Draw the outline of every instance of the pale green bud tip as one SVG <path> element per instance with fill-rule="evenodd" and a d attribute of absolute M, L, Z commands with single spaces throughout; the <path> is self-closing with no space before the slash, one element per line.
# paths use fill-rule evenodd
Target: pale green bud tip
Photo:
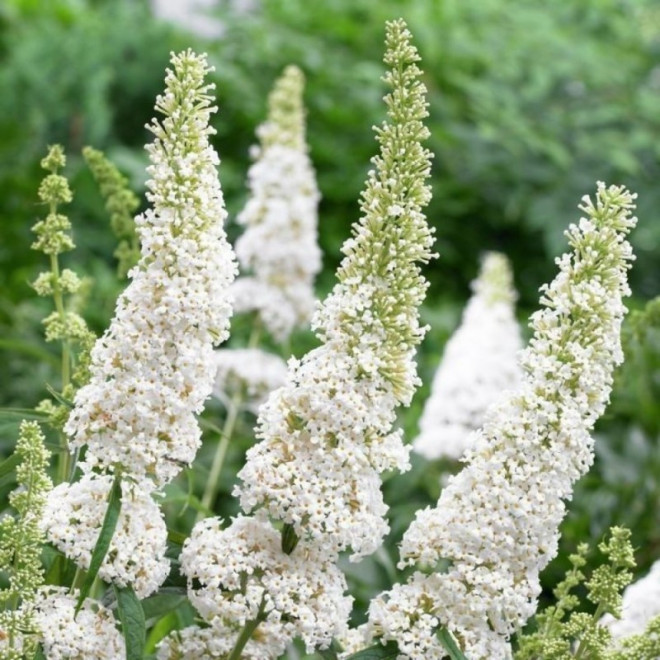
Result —
<path fill-rule="evenodd" d="M 17 478 L 18 482 L 25 485 L 30 484 L 37 486 L 39 491 L 50 490 L 50 481 L 46 474 L 50 457 L 50 453 L 44 444 L 45 438 L 37 422 L 23 420 L 20 426 L 19 437 L 16 446 L 16 453 L 22 461 L 17 468 Z"/>
<path fill-rule="evenodd" d="M 48 154 L 41 161 L 41 167 L 46 170 L 55 173 L 59 169 L 65 167 L 66 159 L 62 145 L 57 144 L 49 147 Z"/>
<path fill-rule="evenodd" d="M 262 147 L 266 148 L 274 144 L 278 144 L 306 152 L 305 137 L 305 114 L 302 97 L 304 88 L 304 76 L 301 70 L 294 65 L 288 65 L 276 81 L 268 97 L 268 119 L 258 130 L 258 134 L 261 140 Z"/>
<path fill-rule="evenodd" d="M 404 20 L 402 18 L 395 20 L 386 22 L 386 51 L 384 60 L 387 65 L 392 67 L 414 63 L 421 59 L 416 48 L 411 44 L 412 36 Z"/>
<path fill-rule="evenodd" d="M 633 549 L 631 542 L 631 532 L 629 529 L 620 527 L 612 527 L 610 531 L 610 540 L 599 543 L 599 548 L 609 559 L 612 564 L 619 567 L 632 568 L 636 566 Z"/>
<path fill-rule="evenodd" d="M 83 155 L 86 161 L 105 201 L 105 206 L 110 215 L 110 223 L 113 231 L 120 240 L 119 245 L 114 254 L 118 261 L 118 275 L 123 278 L 134 265 L 139 261 L 140 255 L 139 245 L 133 215 L 139 207 L 139 199 L 128 186 L 128 181 L 111 161 L 100 151 L 87 146 L 83 150 Z"/>
<path fill-rule="evenodd" d="M 500 303 L 513 304 L 517 298 L 517 294 L 513 284 L 513 277 L 510 263 L 505 255 L 495 252 L 488 252 L 483 257 L 479 275 L 472 286 L 474 292 L 483 296 L 489 305 Z"/>
<path fill-rule="evenodd" d="M 214 71 L 214 67 L 208 65 L 206 52 L 199 55 L 189 49 L 177 54 L 171 53 L 171 62 L 173 69 L 166 69 L 165 83 L 166 89 L 164 94 L 157 96 L 155 108 L 168 117 L 179 112 L 183 103 L 196 108 L 200 111 L 214 112 L 218 109 L 211 105 L 213 98 L 210 93 L 216 86 L 211 83 L 205 84 L 204 79 L 208 73 Z M 147 126 L 153 130 L 153 126 Z"/>
<path fill-rule="evenodd" d="M 627 233 L 637 224 L 637 218 L 631 215 L 636 206 L 635 201 L 637 197 L 637 193 L 632 193 L 623 186 L 612 185 L 608 186 L 599 181 L 597 185 L 595 204 L 588 195 L 583 197 L 579 209 L 588 215 L 589 219 L 597 228 L 610 227 L 618 232 Z"/>

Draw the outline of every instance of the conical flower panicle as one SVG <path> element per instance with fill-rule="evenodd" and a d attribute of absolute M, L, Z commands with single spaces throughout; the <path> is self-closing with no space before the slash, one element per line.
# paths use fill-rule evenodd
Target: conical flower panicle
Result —
<path fill-rule="evenodd" d="M 204 78 L 209 69 L 205 58 L 188 51 L 172 57 L 173 70 L 167 70 L 165 94 L 158 96 L 156 107 L 165 117 L 148 125 L 156 138 L 147 148 L 151 160 L 148 198 L 154 207 L 135 219 L 142 246 L 142 259 L 131 271 L 132 282 L 119 299 L 114 320 L 92 351 L 91 382 L 79 391 L 66 430 L 71 436 L 72 448 L 88 444 L 87 463 L 113 473 L 117 468 L 137 480 L 152 479 L 157 486 L 168 482 L 195 457 L 201 433 L 195 417 L 211 391 L 214 377 L 212 346 L 227 337 L 231 308 L 227 289 L 235 274 L 233 255 L 222 226 L 226 213 L 217 173 L 218 157 L 208 140 L 213 131 L 208 122 L 215 109 Z"/>
<path fill-rule="evenodd" d="M 277 341 L 284 341 L 294 328 L 308 325 L 315 307 L 314 280 L 321 267 L 321 256 L 317 234 L 319 193 L 305 138 L 305 115 L 303 103 L 304 76 L 296 66 L 288 66 L 277 81 L 269 97 L 268 120 L 257 129 L 261 145 L 253 150 L 256 160 L 248 173 L 250 197 L 236 221 L 247 228 L 236 242 L 236 252 L 245 275 L 237 280 L 232 288 L 236 313 L 256 311 L 262 324 Z"/>
<path fill-rule="evenodd" d="M 435 374 L 430 397 L 426 402 L 420 421 L 420 433 L 413 443 L 413 449 L 430 460 L 446 456 L 457 460 L 470 448 L 475 437 L 473 433 L 482 425 L 488 408 L 508 391 L 516 389 L 521 381 L 522 370 L 517 360 L 523 345 L 520 330 L 515 317 L 514 303 L 517 295 L 513 285 L 511 268 L 504 254 L 490 252 L 485 255 L 478 278 L 472 284 L 473 295 L 466 306 L 460 326 L 446 344 L 441 362 Z"/>
<path fill-rule="evenodd" d="M 277 145 L 306 153 L 308 149 L 305 139 L 305 112 L 302 100 L 302 93 L 304 86 L 304 76 L 301 70 L 295 65 L 288 65 L 278 79 L 268 97 L 268 105 L 269 111 L 267 121 L 257 129 L 257 134 L 260 139 L 262 151 Z"/>
<path fill-rule="evenodd" d="M 397 403 L 408 403 L 417 383 L 413 353 L 423 334 L 417 309 L 427 287 L 418 265 L 431 259 L 432 234 L 421 211 L 431 196 L 425 180 L 430 174 L 430 153 L 419 143 L 429 135 L 421 120 L 426 114 L 425 89 L 419 79 L 418 56 L 402 20 L 387 24 L 387 59 L 392 69 L 384 78 L 392 90 L 386 98 L 390 120 L 376 130 L 381 147 L 362 198 L 363 216 L 344 247 L 345 257 L 338 273 L 338 282 L 315 316 L 315 327 L 323 345 L 307 354 L 300 363 L 291 362 L 288 384 L 274 393 L 262 409 L 258 432 L 265 441 L 252 448 L 240 476 L 244 484 L 237 489 L 244 511 L 264 506 L 273 517 L 295 526 L 297 535 L 321 540 L 338 551 L 351 546 L 358 556 L 374 551 L 387 529 L 378 473 L 387 469 L 405 469 L 408 465 L 408 449 L 403 447 L 399 431 L 391 432 Z"/>
<path fill-rule="evenodd" d="M 298 635 L 309 650 L 326 647 L 346 629 L 352 599 L 344 596 L 346 581 L 337 564 L 340 551 L 351 547 L 354 559 L 376 550 L 388 529 L 379 473 L 390 468 L 404 469 L 410 465 L 399 431 L 392 431 L 397 403 L 408 402 L 416 383 L 413 352 L 422 335 L 417 309 L 426 288 L 418 266 L 430 258 L 431 233 L 421 213 L 431 194 L 425 182 L 430 170 L 430 154 L 418 143 L 428 135 L 420 120 L 426 115 L 423 86 L 418 80 L 417 55 L 403 20 L 387 24 L 388 61 L 393 71 L 385 77 L 392 90 L 388 98 L 390 121 L 377 130 L 381 148 L 363 198 L 364 214 L 344 248 L 345 256 L 335 288 L 316 315 L 317 334 L 323 343 L 298 361 L 290 360 L 286 384 L 271 394 L 260 410 L 258 432 L 263 441 L 249 450 L 236 492 L 246 513 L 256 509 L 253 517 L 239 516 L 224 530 L 217 521 L 206 520 L 196 525 L 182 551 L 182 569 L 189 579 L 189 597 L 210 626 L 227 625 L 217 614 L 240 621 L 252 620 L 262 606 L 266 634 L 286 642 Z M 183 654 L 204 644 L 203 635 L 187 631 L 186 640 L 165 646 L 163 658 L 170 658 L 173 647 Z M 217 558 L 229 556 L 232 564 L 217 566 Z M 272 520 L 284 524 L 275 530 Z M 240 577 L 250 576 L 241 586 Z"/>
<path fill-rule="evenodd" d="M 593 442 L 589 432 L 609 398 L 614 367 L 622 361 L 619 333 L 625 310 L 621 297 L 629 294 L 626 274 L 633 256 L 626 235 L 637 221 L 631 215 L 635 197 L 621 187 L 598 184 L 595 202 L 585 197 L 580 208 L 586 215 L 566 232 L 573 251 L 556 260 L 560 270 L 553 283 L 543 288 L 542 309 L 532 316 L 533 339 L 521 358 L 525 372 L 522 387 L 492 409 L 462 472 L 451 478 L 434 509 L 420 511 L 402 539 L 401 564 L 418 564 L 433 567 L 442 559 L 450 562 L 446 573 L 415 573 L 406 585 L 398 585 L 372 602 L 368 629 L 369 635 L 398 641 L 400 652 L 413 659 L 442 658 L 448 655 L 435 634 L 439 624 L 455 635 L 467 657 L 476 660 L 511 657 L 508 639 L 534 613 L 540 589 L 539 573 L 557 552 L 558 528 L 575 480 L 586 472 L 593 461 Z"/>
<path fill-rule="evenodd" d="M 168 576 L 167 531 L 162 514 L 152 496 L 154 491 L 174 478 L 193 459 L 200 442 L 201 431 L 196 418 L 214 385 L 213 346 L 227 337 L 231 309 L 229 287 L 236 270 L 232 249 L 227 242 L 223 226 L 226 213 L 217 172 L 218 156 L 210 144 L 211 86 L 203 82 L 209 70 L 205 56 L 188 51 L 172 56 L 173 69 L 167 72 L 165 93 L 157 98 L 156 108 L 165 115 L 161 122 L 154 120 L 149 127 L 156 139 L 147 148 L 151 159 L 148 197 L 154 207 L 135 219 L 142 247 L 142 258 L 129 274 L 132 281 L 118 300 L 112 324 L 91 350 L 90 381 L 77 392 L 73 409 L 65 428 L 74 449 L 87 445 L 82 477 L 78 482 L 60 484 L 51 494 L 44 526 L 48 539 L 84 570 L 88 568 L 107 507 L 108 494 L 117 472 L 121 477 L 121 509 L 111 546 L 98 573 L 101 577 L 121 587 L 131 585 L 140 599 L 152 594 Z"/>
<path fill-rule="evenodd" d="M 424 84 L 419 79 L 422 73 L 415 63 L 421 59 L 410 41 L 410 34 L 402 20 L 388 23 L 385 63 L 391 67 L 383 79 L 392 90 L 385 98 L 390 120 L 374 128 L 380 147 L 380 154 L 371 159 L 376 169 L 371 170 L 361 200 L 362 221 L 353 228 L 353 237 L 344 244 L 345 257 L 338 271 L 338 284 L 315 318 L 315 326 L 320 338 L 326 342 L 339 341 L 356 357 L 373 352 L 377 353 L 378 373 L 389 382 L 398 401 L 407 405 L 418 382 L 415 376 L 411 352 L 424 336 L 424 329 L 419 327 L 418 310 L 428 286 L 421 274 L 420 266 L 434 256 L 431 252 L 433 237 L 423 212 L 431 197 L 430 187 L 425 181 L 430 175 L 432 154 L 421 145 L 430 133 L 422 121 L 428 115 Z"/>

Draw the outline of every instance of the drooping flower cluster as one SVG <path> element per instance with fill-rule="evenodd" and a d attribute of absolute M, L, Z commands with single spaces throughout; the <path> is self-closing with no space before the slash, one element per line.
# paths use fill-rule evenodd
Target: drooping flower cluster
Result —
<path fill-rule="evenodd" d="M 593 459 L 593 443 L 589 431 L 609 400 L 614 366 L 622 361 L 619 333 L 625 309 L 621 298 L 629 293 L 626 275 L 633 252 L 625 237 L 637 220 L 630 216 L 634 198 L 625 188 L 599 183 L 595 203 L 585 196 L 580 208 L 586 215 L 566 232 L 573 251 L 558 259 L 559 273 L 552 284 L 541 289 L 544 308 L 532 316 L 533 339 L 522 355 L 524 379 L 521 389 L 492 408 L 463 471 L 449 480 L 436 508 L 420 511 L 404 537 L 401 547 L 401 565 L 418 563 L 432 568 L 442 561 L 449 563 L 445 573 L 415 574 L 407 585 L 399 585 L 372 603 L 368 631 L 371 636 L 397 640 L 401 654 L 414 659 L 444 658 L 447 654 L 434 632 L 439 625 L 451 631 L 470 660 L 509 658 L 508 637 L 534 613 L 540 589 L 538 575 L 557 551 L 558 528 L 575 480 L 587 471 Z"/>
<path fill-rule="evenodd" d="M 194 457 L 202 435 L 196 419 L 211 391 L 215 375 L 213 345 L 226 338 L 231 310 L 228 289 L 237 269 L 222 224 L 226 214 L 217 172 L 218 156 L 209 143 L 211 114 L 216 111 L 204 78 L 209 69 L 205 58 L 188 51 L 172 56 L 173 70 L 167 70 L 165 93 L 157 98 L 156 107 L 165 117 L 149 126 L 156 140 L 147 147 L 151 160 L 148 198 L 154 207 L 135 219 L 142 246 L 142 258 L 129 274 L 131 283 L 119 299 L 112 324 L 92 350 L 91 381 L 78 391 L 66 428 L 72 449 L 87 446 L 81 482 L 60 485 L 52 494 L 44 524 L 49 539 L 83 568 L 87 567 L 102 523 L 106 499 L 114 475 L 120 473 L 122 493 L 121 514 L 111 547 L 99 574 L 121 586 L 131 584 L 142 598 L 156 590 L 167 575 L 166 546 L 167 531 L 159 509 L 151 498 L 152 492 L 175 477 Z"/>
<path fill-rule="evenodd" d="M 402 22 L 388 23 L 386 63 L 393 68 L 384 78 L 394 91 L 385 98 L 393 121 L 376 130 L 382 151 L 374 161 L 362 200 L 363 220 L 354 227 L 354 236 L 344 244 L 345 257 L 338 272 L 338 283 L 315 316 L 313 325 L 323 344 L 298 362 L 291 361 L 286 385 L 274 393 L 262 409 L 258 432 L 263 441 L 248 451 L 247 463 L 239 475 L 243 483 L 237 490 L 244 511 L 263 507 L 274 518 L 293 526 L 298 537 L 315 539 L 338 552 L 350 546 L 357 557 L 375 551 L 387 530 L 378 474 L 384 470 L 408 468 L 408 452 L 401 442 L 401 431 L 391 431 L 397 404 L 408 404 L 418 383 L 413 354 L 426 329 L 419 326 L 418 309 L 427 288 L 417 263 L 429 260 L 432 237 L 421 210 L 431 197 L 424 180 L 430 172 L 430 155 L 420 144 L 429 135 L 421 120 L 427 115 L 415 48 L 409 43 L 410 35 Z"/>
<path fill-rule="evenodd" d="M 269 393 L 283 385 L 286 379 L 287 370 L 286 363 L 277 355 L 255 348 L 243 349 L 218 349 L 214 354 L 217 371 L 213 390 L 213 394 L 222 401 L 226 401 L 234 393 L 238 391 L 242 392 L 250 410 L 256 412 L 261 404 L 265 401 Z"/>
<path fill-rule="evenodd" d="M 507 391 L 516 389 L 521 380 L 522 371 L 518 363 L 518 354 L 522 347 L 520 329 L 515 318 L 514 307 L 516 296 L 509 264 L 505 256 L 498 253 L 487 253 L 484 258 L 479 276 L 472 284 L 473 295 L 464 312 L 461 325 L 447 343 L 441 363 L 435 374 L 431 393 L 420 419 L 420 433 L 413 443 L 413 450 L 430 459 L 445 457 L 458 460 L 471 445 L 472 435 L 482 425 L 487 408 Z"/>
<path fill-rule="evenodd" d="M 43 537 L 39 525 L 48 493 L 52 486 L 47 470 L 50 453 L 44 446 L 44 437 L 36 422 L 23 421 L 15 451 L 19 461 L 16 471 L 17 488 L 9 494 L 9 502 L 18 514 L 16 518 L 6 512 L 0 519 L 0 574 L 6 586 L 0 589 L 0 656 L 5 660 L 20 660 L 33 654 L 36 648 L 36 638 L 33 633 L 36 623 L 34 608 L 38 589 L 45 579 L 41 559 Z"/>
<path fill-rule="evenodd" d="M 120 587 L 131 585 L 138 597 L 144 597 L 156 591 L 169 574 L 169 563 L 165 558 L 167 529 L 158 505 L 143 486 L 127 481 L 122 484 L 122 501 L 118 522 L 105 560 L 99 571 L 99 577 Z M 53 490 L 44 509 L 44 524 L 48 532 L 49 540 L 80 567 L 86 571 L 89 567 L 91 555 L 97 541 L 107 507 L 108 496 L 113 480 L 112 475 L 87 473 L 76 483 L 62 483 Z"/>
<path fill-rule="evenodd" d="M 80 610 L 76 613 L 78 593 L 68 593 L 67 588 L 48 586 L 41 590 L 35 613 L 35 617 L 41 643 L 46 657 L 50 660 L 115 660 L 126 657 L 126 652 L 124 638 L 116 627 L 113 613 L 100 603 L 89 598 L 85 599 Z"/>
<path fill-rule="evenodd" d="M 262 601 L 267 622 L 277 625 L 282 637 L 301 636 L 310 652 L 316 646 L 325 647 L 346 625 L 351 599 L 342 596 L 346 582 L 336 566 L 339 552 L 350 547 L 357 558 L 375 550 L 388 530 L 378 474 L 386 469 L 406 469 L 410 463 L 399 431 L 392 431 L 396 405 L 409 403 L 418 381 L 412 356 L 426 329 L 419 326 L 418 309 L 427 288 L 418 265 L 431 259 L 432 236 L 422 210 L 429 200 L 430 154 L 420 143 L 429 135 L 421 120 L 427 115 L 416 50 L 403 20 L 387 24 L 386 82 L 393 90 L 386 98 L 390 120 L 376 130 L 382 153 L 375 158 L 362 199 L 363 217 L 344 247 L 345 257 L 338 273 L 338 284 L 317 313 L 313 325 L 323 344 L 299 361 L 290 361 L 286 384 L 272 394 L 260 410 L 258 433 L 263 440 L 249 451 L 237 490 L 244 512 L 256 511 L 254 519 L 239 517 L 224 531 L 217 522 L 205 521 L 196 527 L 184 549 L 184 569 L 189 578 L 189 592 L 204 618 L 212 627 L 224 616 L 241 620 L 255 616 Z M 284 525 L 277 532 L 268 518 Z"/>
<path fill-rule="evenodd" d="M 236 244 L 236 252 L 242 268 L 253 274 L 238 279 L 232 288 L 236 312 L 257 311 L 262 323 L 278 341 L 284 341 L 295 327 L 306 325 L 312 317 L 315 301 L 313 282 L 321 267 L 321 254 L 317 242 L 317 210 L 319 194 L 305 139 L 305 120 L 302 99 L 304 80 L 302 72 L 296 66 L 288 66 L 277 81 L 269 97 L 269 119 L 256 130 L 261 144 L 255 149 L 256 161 L 249 170 L 250 198 L 236 220 L 247 228 Z"/>

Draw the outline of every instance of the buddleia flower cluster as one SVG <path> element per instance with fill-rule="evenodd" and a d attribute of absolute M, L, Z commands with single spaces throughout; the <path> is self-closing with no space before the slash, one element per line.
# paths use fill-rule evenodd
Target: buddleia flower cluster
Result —
<path fill-rule="evenodd" d="M 39 587 L 44 583 L 44 573 L 41 561 L 42 544 L 44 539 L 39 524 L 48 493 L 53 486 L 47 474 L 50 452 L 44 447 L 44 436 L 36 422 L 23 421 L 15 451 L 18 462 L 16 470 L 17 488 L 9 494 L 9 503 L 17 511 L 18 517 L 5 513 L 0 517 L 0 574 L 7 586 L 0 588 L 0 656 L 5 660 L 20 660 L 36 652 L 38 624 L 35 609 Z"/>
<path fill-rule="evenodd" d="M 426 403 L 419 423 L 420 433 L 413 442 L 413 450 L 430 460 L 445 457 L 458 460 L 471 445 L 473 433 L 482 426 L 487 408 L 507 391 L 516 389 L 521 380 L 522 371 L 518 363 L 518 355 L 522 347 L 520 329 L 516 320 L 514 306 L 517 295 L 513 286 L 511 269 L 507 259 L 503 254 L 491 252 L 484 256 L 479 276 L 472 284 L 473 294 L 464 312 L 461 324 L 446 345 L 441 363 L 435 375 L 430 396 Z"/>
<path fill-rule="evenodd" d="M 295 327 L 307 326 L 315 306 L 314 279 L 321 267 L 321 254 L 317 242 L 317 208 L 320 197 L 305 138 L 305 116 L 302 98 L 304 79 L 302 72 L 296 66 L 287 66 L 269 96 L 269 111 L 267 121 L 256 130 L 261 145 L 253 150 L 256 158 L 248 173 L 250 198 L 236 220 L 247 229 L 236 242 L 236 252 L 243 270 L 252 274 L 238 279 L 232 288 L 236 312 L 257 311 L 260 321 L 277 341 L 284 341 Z"/>
<path fill-rule="evenodd" d="M 86 448 L 82 479 L 76 483 L 59 485 L 51 494 L 44 523 L 49 540 L 85 569 L 102 524 L 107 496 L 116 474 L 122 479 L 122 505 L 114 541 L 99 574 L 121 586 L 132 584 L 139 598 L 153 592 L 167 575 L 166 544 L 167 531 L 161 514 L 151 497 L 153 491 L 172 480 L 194 457 L 202 435 L 196 419 L 211 391 L 215 375 L 213 364 L 213 346 L 227 337 L 231 309 L 227 290 L 235 275 L 235 262 L 222 225 L 226 212 L 217 173 L 218 157 L 211 145 L 212 86 L 203 81 L 209 69 L 205 56 L 188 51 L 172 56 L 173 70 L 167 70 L 165 93 L 157 97 L 156 108 L 165 118 L 148 125 L 156 140 L 147 147 L 151 160 L 148 199 L 153 207 L 135 219 L 143 257 L 130 273 L 131 283 L 118 300 L 114 319 L 92 350 L 91 381 L 77 392 L 73 409 L 65 428 L 73 448 Z"/>
<path fill-rule="evenodd" d="M 403 445 L 400 430 L 392 431 L 397 404 L 408 404 L 418 383 L 413 356 L 426 330 L 419 325 L 418 308 L 428 287 L 420 272 L 420 264 L 430 260 L 433 237 L 422 212 L 431 195 L 425 180 L 430 174 L 430 154 L 420 143 L 429 135 L 421 120 L 427 116 L 424 85 L 419 81 L 418 56 L 403 20 L 387 23 L 385 63 L 391 68 L 384 79 L 392 91 L 386 98 L 390 120 L 375 130 L 381 147 L 360 202 L 363 215 L 343 249 L 345 257 L 338 272 L 338 283 L 314 316 L 313 326 L 322 344 L 299 360 L 290 360 L 286 384 L 272 394 L 260 410 L 258 432 L 261 442 L 249 450 L 236 492 L 244 511 L 254 516 L 240 515 L 224 530 L 218 520 L 207 519 L 195 526 L 182 552 L 181 565 L 189 580 L 189 596 L 210 628 L 262 621 L 257 629 L 273 641 L 270 651 L 261 657 L 277 657 L 281 647 L 278 642 L 300 636 L 309 651 L 315 647 L 326 648 L 346 624 L 352 600 L 344 595 L 346 580 L 337 566 L 338 553 L 350 547 L 354 560 L 376 550 L 388 530 L 379 474 L 385 470 L 409 468 L 408 451 Z M 177 652 L 186 657 L 187 645 L 209 633 L 188 631 Z M 170 641 L 162 658 L 174 658 Z"/>
<path fill-rule="evenodd" d="M 414 659 L 444 658 L 447 654 L 436 634 L 439 626 L 449 630 L 470 660 L 510 657 L 508 639 L 534 613 L 540 589 L 538 574 L 557 553 L 558 529 L 575 481 L 589 469 L 593 459 L 593 442 L 589 431 L 609 400 L 614 366 L 621 362 L 620 328 L 625 309 L 621 298 L 629 293 L 626 274 L 633 256 L 626 235 L 637 222 L 631 214 L 635 197 L 622 187 L 598 185 L 595 201 L 585 196 L 580 207 L 585 215 L 566 232 L 573 251 L 556 260 L 560 271 L 552 283 L 542 288 L 542 309 L 532 316 L 533 337 L 521 360 L 524 372 L 522 388 L 492 407 L 464 469 L 449 481 L 436 506 L 419 512 L 402 539 L 400 566 L 446 567 L 444 572 L 415 572 L 409 580 L 371 602 L 368 636 L 397 641 L 401 654 Z"/>
<path fill-rule="evenodd" d="M 122 175 L 114 164 L 100 151 L 88 146 L 83 149 L 83 155 L 100 189 L 101 194 L 105 201 L 106 209 L 110 214 L 111 227 L 120 242 L 113 255 L 118 259 L 117 272 L 119 278 L 125 277 L 131 268 L 138 263 L 141 255 L 133 216 L 139 207 L 139 199 L 129 187 L 127 179 Z"/>
<path fill-rule="evenodd" d="M 89 660 L 116 660 L 127 657 L 124 638 L 115 625 L 115 618 L 112 611 L 93 599 L 86 598 L 79 611 L 75 611 L 78 598 L 77 590 L 71 593 L 64 587 L 47 586 L 42 589 L 40 600 L 35 612 L 35 619 L 40 631 L 40 640 L 47 660 L 69 660 L 73 658 Z"/>

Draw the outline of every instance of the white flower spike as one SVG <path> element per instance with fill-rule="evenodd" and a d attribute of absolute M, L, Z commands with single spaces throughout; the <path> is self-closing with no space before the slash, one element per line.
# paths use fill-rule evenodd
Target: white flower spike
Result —
<path fill-rule="evenodd" d="M 157 98 L 156 109 L 164 115 L 162 122 L 155 120 L 148 126 L 156 138 L 147 148 L 151 161 L 148 199 L 154 207 L 135 219 L 142 247 L 141 261 L 130 271 L 131 283 L 118 300 L 115 316 L 107 332 L 97 342 L 92 352 L 91 381 L 76 394 L 75 405 L 65 429 L 71 437 L 71 448 L 88 446 L 86 457 L 88 464 L 113 473 L 117 469 L 137 480 L 151 479 L 157 487 L 170 481 L 193 460 L 202 435 L 195 417 L 211 392 L 215 375 L 212 347 L 227 337 L 231 308 L 228 289 L 237 269 L 223 227 L 226 212 L 217 172 L 219 159 L 208 138 L 215 132 L 208 122 L 215 109 L 210 95 L 213 85 L 205 84 L 204 77 L 210 71 L 205 56 L 186 51 L 172 57 L 173 70 L 167 70 L 165 93 Z"/>
<path fill-rule="evenodd" d="M 426 575 L 416 572 L 409 581 L 372 601 L 367 635 L 398 641 L 400 653 L 414 660 L 443 658 L 447 655 L 435 633 L 439 625 L 448 629 L 459 641 L 464 653 L 472 660 L 510 657 L 508 638 L 534 613 L 540 589 L 539 573 L 556 554 L 559 526 L 575 481 L 589 469 L 593 459 L 593 441 L 589 433 L 610 397 L 613 368 L 623 360 L 619 335 L 625 308 L 621 298 L 629 293 L 627 274 L 633 255 L 626 236 L 637 220 L 631 215 L 635 198 L 624 187 L 598 185 L 595 203 L 585 196 L 580 208 L 586 215 L 566 232 L 573 251 L 556 260 L 560 272 L 549 286 L 542 287 L 542 309 L 532 316 L 533 339 L 522 355 L 524 378 L 521 389 L 498 403 L 489 415 L 462 472 L 450 479 L 435 508 L 420 511 L 402 539 L 401 565 L 437 566 L 443 560 L 447 570 Z"/>

